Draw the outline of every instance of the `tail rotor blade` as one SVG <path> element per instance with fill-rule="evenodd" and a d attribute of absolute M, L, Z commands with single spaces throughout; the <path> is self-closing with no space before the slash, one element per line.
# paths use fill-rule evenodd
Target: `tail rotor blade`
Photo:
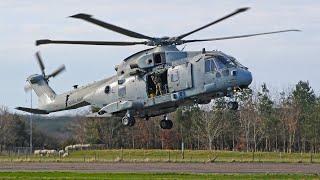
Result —
<path fill-rule="evenodd" d="M 45 68 L 45 67 L 39 52 L 36 52 L 36 58 L 40 68 L 43 75 L 45 76 L 45 70 L 44 72 Z"/>
<path fill-rule="evenodd" d="M 30 83 L 26 82 L 28 83 L 24 86 L 24 91 L 26 92 L 30 92 L 31 88 L 31 87 Z"/>
<path fill-rule="evenodd" d="M 48 79 L 52 77 L 54 77 L 66 70 L 65 65 L 61 65 L 59 68 L 54 71 L 49 75 L 46 77 Z"/>

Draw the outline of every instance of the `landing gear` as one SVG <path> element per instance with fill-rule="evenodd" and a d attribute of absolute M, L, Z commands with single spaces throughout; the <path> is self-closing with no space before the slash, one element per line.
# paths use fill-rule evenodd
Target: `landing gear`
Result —
<path fill-rule="evenodd" d="M 122 119 L 122 124 L 125 126 L 129 126 L 130 127 L 134 126 L 135 122 L 135 118 L 128 112 L 126 114 Z"/>
<path fill-rule="evenodd" d="M 237 93 L 240 89 L 241 92 L 241 89 L 240 88 L 236 89 L 237 88 L 230 88 L 232 87 L 228 88 L 228 91 L 226 96 L 230 98 L 230 100 L 227 104 L 227 108 L 230 110 L 238 110 L 239 106 L 238 102 L 236 101 L 236 97 L 234 96 L 236 92 Z"/>
<path fill-rule="evenodd" d="M 227 105 L 228 109 L 233 110 L 238 110 L 239 105 L 238 102 L 234 101 L 231 101 L 227 103 Z"/>
<path fill-rule="evenodd" d="M 164 116 L 164 119 L 160 121 L 160 127 L 163 129 L 171 129 L 173 126 L 173 122 L 166 117 L 168 116 Z"/>

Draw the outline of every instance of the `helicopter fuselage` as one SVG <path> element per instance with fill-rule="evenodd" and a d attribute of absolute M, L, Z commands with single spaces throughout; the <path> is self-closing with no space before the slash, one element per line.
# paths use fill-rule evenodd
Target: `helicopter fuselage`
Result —
<path fill-rule="evenodd" d="M 240 64 L 234 58 L 219 51 L 194 51 L 188 52 L 180 51 L 173 46 L 166 47 L 158 47 L 142 51 L 131 56 L 123 61 L 120 65 L 116 67 L 117 75 L 93 83 L 73 90 L 55 97 L 49 102 L 40 104 L 39 109 L 44 110 L 49 113 L 63 110 L 72 109 L 88 105 L 92 105 L 101 109 L 95 115 L 95 117 L 113 116 L 120 117 L 129 112 L 134 116 L 139 117 L 151 117 L 156 116 L 174 111 L 177 107 L 194 103 L 204 104 L 210 102 L 213 98 L 225 96 L 237 89 L 245 88 L 249 86 L 252 80 L 252 76 L 248 69 Z M 159 82 L 154 82 L 151 76 L 159 76 Z M 156 83 L 160 85 L 159 92 L 156 92 Z"/>

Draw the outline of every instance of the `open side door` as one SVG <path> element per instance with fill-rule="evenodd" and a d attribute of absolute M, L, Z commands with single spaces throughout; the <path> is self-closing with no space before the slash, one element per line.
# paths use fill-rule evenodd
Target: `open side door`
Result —
<path fill-rule="evenodd" d="M 193 87 L 192 74 L 192 64 L 187 62 L 187 63 L 182 64 L 168 69 L 168 88 L 170 93 L 179 91 L 191 88 Z"/>

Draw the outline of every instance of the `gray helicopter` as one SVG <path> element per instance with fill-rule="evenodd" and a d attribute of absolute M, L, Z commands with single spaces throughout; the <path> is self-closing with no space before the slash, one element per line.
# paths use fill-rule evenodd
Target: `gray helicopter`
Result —
<path fill-rule="evenodd" d="M 293 29 L 252 34 L 214 38 L 185 40 L 184 38 L 194 33 L 220 22 L 237 14 L 247 11 L 249 8 L 241 8 L 223 17 L 201 27 L 187 33 L 173 37 L 152 37 L 101 21 L 87 14 L 77 14 L 69 17 L 80 19 L 127 36 L 139 39 L 144 39 L 144 41 L 132 42 L 106 41 L 77 41 L 51 40 L 45 39 L 36 41 L 36 45 L 51 44 L 105 45 L 119 46 L 142 45 L 152 46 L 152 48 L 138 52 L 128 57 L 115 67 L 116 75 L 81 87 L 75 85 L 73 90 L 57 95 L 49 85 L 49 79 L 54 77 L 65 70 L 65 66 L 60 67 L 52 73 L 46 76 L 45 67 L 38 52 L 36 55 L 42 74 L 31 75 L 27 79 L 28 86 L 35 91 L 38 97 L 38 108 L 34 109 L 23 107 L 17 107 L 16 109 L 35 114 L 48 114 L 52 112 L 74 109 L 85 106 L 90 105 L 100 108 L 97 112 L 89 114 L 88 117 L 117 117 L 122 118 L 122 124 L 126 126 L 134 126 L 136 117 L 148 119 L 155 116 L 164 115 L 164 119 L 160 121 L 160 127 L 164 129 L 171 129 L 173 125 L 172 121 L 167 118 L 167 114 L 176 110 L 179 106 L 188 105 L 196 103 L 201 104 L 208 104 L 212 99 L 225 96 L 232 97 L 237 91 L 241 91 L 252 83 L 252 75 L 248 68 L 239 63 L 235 58 L 220 51 L 207 51 L 203 49 L 200 51 L 184 51 L 180 50 L 175 46 L 193 42 L 215 41 L 256 36 L 293 31 L 300 31 Z M 238 110 L 238 103 L 231 99 L 228 103 L 228 107 L 234 110 Z"/>

